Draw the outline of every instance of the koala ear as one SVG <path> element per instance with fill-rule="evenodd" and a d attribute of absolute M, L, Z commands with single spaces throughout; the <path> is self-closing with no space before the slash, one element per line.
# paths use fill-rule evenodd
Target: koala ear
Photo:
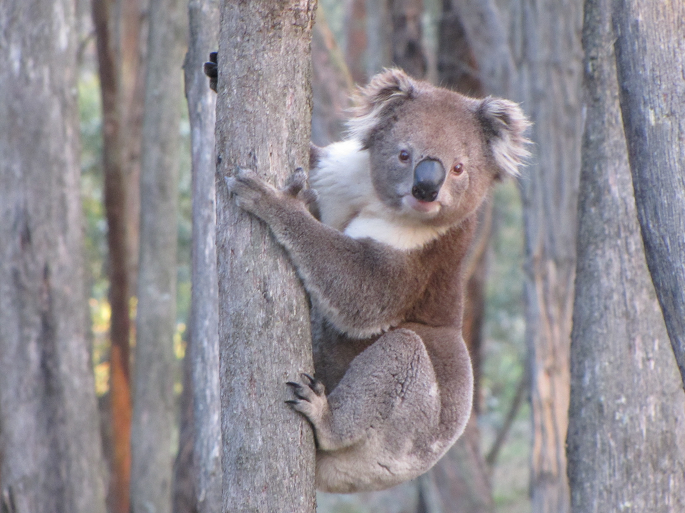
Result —
<path fill-rule="evenodd" d="M 373 77 L 367 86 L 359 88 L 353 97 L 355 106 L 352 111 L 353 116 L 348 122 L 348 128 L 350 136 L 359 140 L 366 146 L 369 136 L 381 123 L 384 111 L 389 106 L 413 97 L 417 89 L 417 84 L 403 71 L 399 69 L 387 69 Z"/>
<path fill-rule="evenodd" d="M 531 124 L 525 116 L 519 105 L 513 102 L 499 98 L 487 97 L 479 102 L 477 110 L 477 116 L 482 126 L 493 157 L 501 175 L 519 176 L 519 167 L 530 154 L 526 147 L 531 142 L 523 135 Z"/>

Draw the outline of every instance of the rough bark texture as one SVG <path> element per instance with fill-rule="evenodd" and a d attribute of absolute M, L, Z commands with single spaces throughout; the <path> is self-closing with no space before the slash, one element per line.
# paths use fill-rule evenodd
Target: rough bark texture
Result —
<path fill-rule="evenodd" d="M 184 66 L 186 96 L 188 104 L 191 133 L 193 213 L 192 266 L 192 288 L 189 344 L 186 355 L 191 365 L 193 428 L 193 466 L 196 508 L 199 513 L 212 513 L 221 511 L 222 489 L 221 448 L 221 428 L 219 384 L 218 291 L 216 263 L 215 146 L 214 142 L 216 94 L 209 89 L 202 67 L 210 51 L 218 48 L 219 16 L 218 1 L 190 0 L 189 7 L 190 41 Z"/>
<path fill-rule="evenodd" d="M 629 0 L 613 0 L 613 20 L 616 36 L 615 44 L 617 70 L 620 87 L 620 101 L 629 154 L 638 215 L 648 265 L 661 307 L 673 350 L 677 360 L 682 380 L 685 387 L 685 36 L 685 2 L 668 2 L 642 3 Z"/>
<path fill-rule="evenodd" d="M 171 511 L 171 436 L 174 419 L 173 370 L 175 360 L 173 349 L 176 308 L 177 193 L 179 128 L 182 88 L 181 73 L 187 24 L 185 3 L 181 0 L 151 0 L 150 19 L 142 148 L 141 197 L 145 198 L 141 210 L 141 244 L 138 286 L 137 339 L 135 355 L 135 389 L 132 428 L 131 503 L 133 513 Z"/>
<path fill-rule="evenodd" d="M 317 11 L 312 40 L 312 89 L 313 99 L 311 140 L 315 145 L 324 146 L 341 139 L 345 127 L 346 111 L 349 107 L 349 98 L 353 88 L 352 79 L 346 65 L 343 54 L 337 45 L 333 34 L 324 16 L 324 12 L 320 4 Z"/>
<path fill-rule="evenodd" d="M 131 324 L 129 303 L 137 265 L 137 240 L 132 243 L 138 232 L 138 220 L 132 220 L 131 211 L 138 214 L 139 208 L 131 209 L 132 204 L 140 203 L 136 180 L 139 176 L 138 159 L 140 144 L 141 119 L 136 115 L 142 101 L 140 93 L 140 45 L 141 17 L 137 0 L 93 0 L 92 5 L 92 16 L 96 34 L 103 116 L 103 162 L 105 207 L 108 229 L 108 274 L 110 283 L 109 300 L 111 310 L 110 325 L 110 348 L 109 418 L 111 422 L 111 448 L 106 452 L 111 454 L 108 502 L 113 513 L 129 513 L 130 455 L 130 435 L 132 410 L 130 378 L 130 342 Z"/>
<path fill-rule="evenodd" d="M 531 137 L 535 144 L 531 164 L 523 173 L 522 190 L 525 237 L 525 263 L 526 339 L 528 344 L 533 430 L 531 499 L 533 512 L 565 513 L 569 511 L 569 492 L 566 471 L 565 439 L 568 419 L 569 386 L 569 355 L 576 248 L 577 191 L 580 170 L 582 54 L 580 35 L 582 23 L 582 2 L 578 0 L 519 0 L 512 5 L 511 47 L 518 67 L 519 92 L 517 98 L 533 122 Z"/>
<path fill-rule="evenodd" d="M 618 100 L 618 89 L 612 43 L 615 39 L 611 26 L 610 0 L 586 0 L 583 36 L 585 51 L 585 84 L 588 109 L 583 142 L 583 160 L 580 185 L 578 254 L 571 354 L 571 396 L 569 416 L 568 452 L 572 510 L 578 513 L 623 512 L 660 513 L 685 511 L 685 393 L 667 341 L 667 334 L 646 265 L 635 205 L 627 152 Z"/>
<path fill-rule="evenodd" d="M 232 511 L 314 512 L 314 481 L 315 454 L 311 426 L 283 402 L 289 398 L 284 382 L 297 378 L 300 372 L 312 372 L 309 314 L 305 293 L 285 253 L 275 242 L 262 222 L 238 210 L 228 196 L 222 179 L 217 191 L 217 241 L 219 288 L 219 322 L 223 450 L 223 510 Z M 263 0 L 248 2 L 225 2 L 221 9 L 216 139 L 219 177 L 230 175 L 239 166 L 252 169 L 278 186 L 298 167 L 306 168 L 309 162 L 310 112 L 310 47 L 315 1 L 274 2 Z"/>
<path fill-rule="evenodd" d="M 85 287 L 83 269 L 82 215 L 80 198 L 79 133 L 77 99 L 77 31 L 73 1 L 66 0 L 13 0 L 4 2 L 0 14 L 0 511 L 16 513 L 105 513 L 105 493 L 102 478 L 102 460 L 95 393 L 86 335 Z"/>

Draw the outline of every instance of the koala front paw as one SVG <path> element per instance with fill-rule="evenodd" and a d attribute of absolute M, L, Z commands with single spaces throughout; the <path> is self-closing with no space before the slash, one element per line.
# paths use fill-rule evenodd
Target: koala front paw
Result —
<path fill-rule="evenodd" d="M 229 191 L 237 205 L 242 209 L 259 217 L 263 218 L 265 213 L 267 198 L 275 194 L 276 190 L 258 177 L 254 171 L 240 168 L 234 176 L 224 178 Z"/>
<path fill-rule="evenodd" d="M 302 382 L 287 382 L 286 384 L 292 388 L 297 399 L 285 401 L 297 411 L 303 414 L 316 427 L 323 417 L 328 407 L 324 386 L 320 381 L 315 379 L 308 374 L 302 373 L 301 378 Z"/>
<path fill-rule="evenodd" d="M 286 182 L 283 192 L 292 197 L 301 200 L 306 206 L 316 202 L 318 198 L 318 194 L 315 190 L 306 188 L 307 179 L 307 175 L 302 168 L 297 168 L 289 177 Z"/>

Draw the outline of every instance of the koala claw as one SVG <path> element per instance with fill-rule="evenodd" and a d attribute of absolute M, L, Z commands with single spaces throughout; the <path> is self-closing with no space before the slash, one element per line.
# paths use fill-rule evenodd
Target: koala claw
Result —
<path fill-rule="evenodd" d="M 291 405 L 294 409 L 303 414 L 311 421 L 314 422 L 320 418 L 326 406 L 327 400 L 325 396 L 325 389 L 323 384 L 318 380 L 307 374 L 303 373 L 300 378 L 306 383 L 288 381 L 286 384 L 292 388 L 297 399 L 285 401 Z"/>

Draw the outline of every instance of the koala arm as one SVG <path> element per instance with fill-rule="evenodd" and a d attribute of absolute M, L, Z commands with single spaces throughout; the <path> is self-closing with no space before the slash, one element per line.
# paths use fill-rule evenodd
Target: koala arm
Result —
<path fill-rule="evenodd" d="M 306 208 L 307 199 L 312 201 L 313 190 L 303 190 L 306 178 L 303 172 L 296 172 L 283 190 L 278 190 L 261 180 L 251 171 L 239 170 L 235 176 L 227 179 L 228 187 L 239 207 L 257 216 L 268 224 L 277 240 L 288 252 L 309 294 L 337 329 L 354 337 L 365 338 L 381 332 L 400 323 L 404 314 L 423 292 L 423 285 L 426 281 L 422 267 L 412 260 L 409 252 L 398 250 L 369 239 L 353 239 L 317 221 Z"/>

